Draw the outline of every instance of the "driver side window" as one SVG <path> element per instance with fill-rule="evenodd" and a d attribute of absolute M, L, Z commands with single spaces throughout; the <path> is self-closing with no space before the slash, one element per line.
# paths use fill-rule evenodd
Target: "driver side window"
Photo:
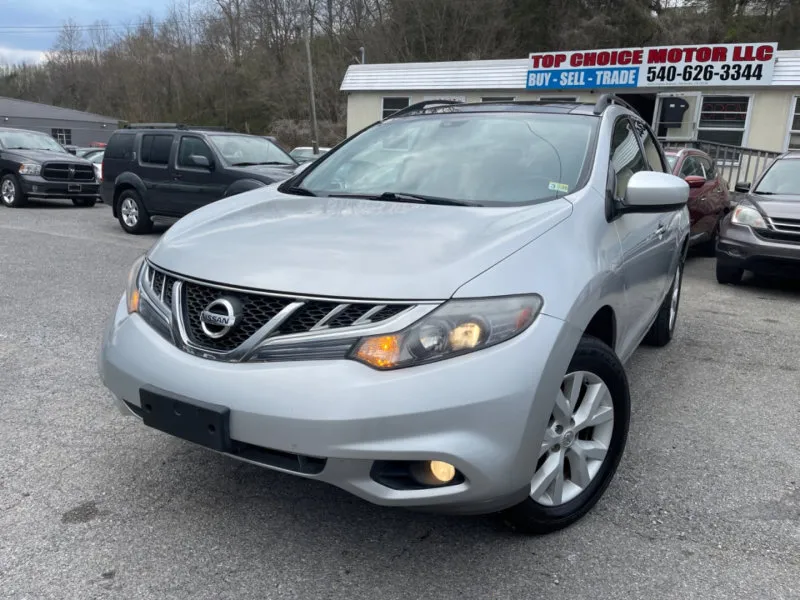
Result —
<path fill-rule="evenodd" d="M 610 159 L 610 166 L 615 176 L 614 191 L 615 198 L 620 200 L 624 199 L 629 179 L 637 172 L 647 170 L 647 166 L 637 138 L 629 120 L 624 117 L 618 120 L 614 127 L 612 138 L 612 143 Z"/>
<path fill-rule="evenodd" d="M 680 177 L 694 176 L 705 177 L 701 164 L 692 156 L 688 156 L 684 161 L 680 173 Z"/>

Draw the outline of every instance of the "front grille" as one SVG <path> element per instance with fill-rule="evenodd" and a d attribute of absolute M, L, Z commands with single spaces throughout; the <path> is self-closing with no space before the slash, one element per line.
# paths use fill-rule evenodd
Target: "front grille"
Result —
<path fill-rule="evenodd" d="M 794 219 L 788 219 L 770 218 L 769 220 L 776 231 L 783 234 L 792 235 L 800 239 L 800 220 Z"/>
<path fill-rule="evenodd" d="M 188 339 L 193 345 L 212 352 L 224 353 L 233 351 L 247 341 L 271 320 L 291 304 L 297 303 L 298 307 L 268 335 L 275 337 L 306 333 L 311 331 L 334 330 L 384 321 L 411 308 L 412 304 L 387 304 L 360 302 L 339 302 L 320 299 L 305 299 L 250 292 L 241 290 L 231 290 L 184 280 L 179 300 L 183 315 L 183 325 Z M 351 339 L 333 341 L 301 350 L 296 346 L 270 346 L 259 351 L 259 357 L 264 360 L 299 360 L 304 353 L 307 358 L 323 359 L 346 352 L 353 343 Z M 213 302 L 225 298 L 241 306 L 241 317 L 228 333 L 217 339 L 210 337 L 202 329 L 201 314 Z M 148 266 L 145 277 L 156 297 L 170 310 L 172 302 L 173 286 L 180 279 Z"/>
<path fill-rule="evenodd" d="M 228 292 L 211 287 L 187 282 L 184 286 L 184 311 L 186 322 L 186 329 L 191 341 L 197 345 L 221 352 L 226 352 L 234 349 L 246 341 L 271 319 L 290 303 L 290 299 L 252 294 Z M 200 314 L 211 302 L 223 296 L 235 298 L 242 303 L 242 316 L 240 324 L 227 335 L 219 339 L 213 339 L 205 335 L 201 326 Z"/>
<path fill-rule="evenodd" d="M 800 244 L 800 233 L 786 233 L 782 231 L 778 231 L 769 229 L 753 229 L 757 236 L 768 241 L 775 241 L 779 242 Z"/>
<path fill-rule="evenodd" d="M 46 163 L 42 168 L 42 177 L 47 180 L 56 181 L 92 182 L 95 178 L 93 165 L 87 165 L 64 163 Z"/>

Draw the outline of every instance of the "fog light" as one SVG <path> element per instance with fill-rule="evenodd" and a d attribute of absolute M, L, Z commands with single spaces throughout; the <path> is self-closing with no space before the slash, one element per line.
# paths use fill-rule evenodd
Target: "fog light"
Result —
<path fill-rule="evenodd" d="M 411 475 L 421 484 L 430 486 L 443 485 L 450 483 L 456 477 L 456 469 L 452 464 L 442 461 L 434 460 L 432 461 L 427 461 L 414 464 L 411 468 Z"/>

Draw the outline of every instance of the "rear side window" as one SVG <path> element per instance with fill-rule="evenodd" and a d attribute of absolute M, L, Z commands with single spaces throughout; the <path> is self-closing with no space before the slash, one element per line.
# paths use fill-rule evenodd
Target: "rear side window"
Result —
<path fill-rule="evenodd" d="M 140 159 L 144 163 L 163 165 L 167 165 L 169 161 L 170 152 L 172 144 L 173 136 L 171 135 L 148 134 L 142 136 Z"/>
<path fill-rule="evenodd" d="M 133 152 L 135 137 L 133 134 L 114 134 L 110 139 L 105 150 L 104 159 L 132 160 Z"/>

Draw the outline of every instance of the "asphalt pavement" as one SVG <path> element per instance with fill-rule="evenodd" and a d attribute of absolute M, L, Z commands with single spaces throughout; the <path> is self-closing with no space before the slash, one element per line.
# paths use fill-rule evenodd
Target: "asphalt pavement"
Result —
<path fill-rule="evenodd" d="M 507 598 L 522 599 L 797 599 L 800 591 L 800 284 L 748 280 L 739 287 L 719 286 L 713 276 L 714 259 L 690 258 L 686 269 L 677 336 L 666 349 L 640 348 L 628 365 L 634 405 L 628 445 L 616 477 L 601 502 L 579 523 L 554 535 L 536 538 L 511 534 L 493 517 L 445 517 L 372 506 L 333 487 L 239 463 L 161 434 L 115 412 L 97 375 L 96 360 L 103 325 L 122 293 L 128 267 L 157 239 L 158 233 L 142 237 L 124 235 L 105 204 L 88 209 L 54 201 L 19 210 L 0 208 L 0 596 L 4 599 L 339 599 Z"/>

